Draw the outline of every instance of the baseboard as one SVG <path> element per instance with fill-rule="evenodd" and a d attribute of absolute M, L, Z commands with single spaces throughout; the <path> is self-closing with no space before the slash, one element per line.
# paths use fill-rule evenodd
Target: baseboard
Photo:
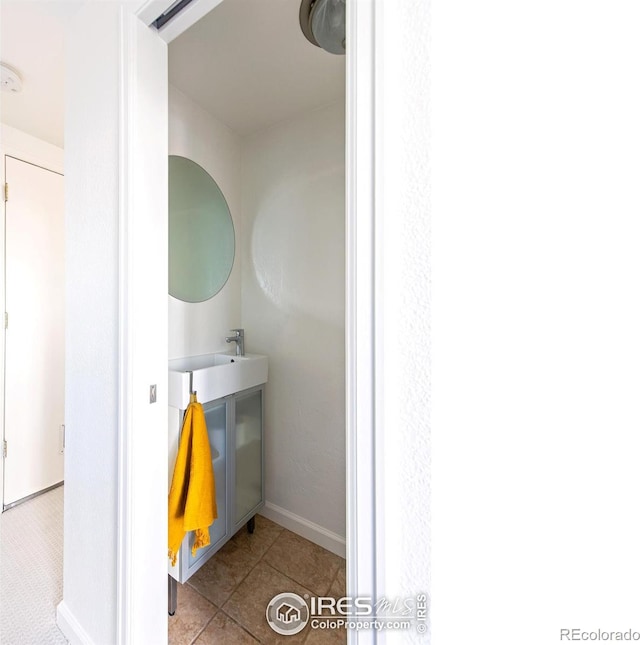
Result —
<path fill-rule="evenodd" d="M 31 500 L 39 496 L 49 492 L 55 489 L 64 485 L 64 480 L 61 481 L 43 489 L 27 496 L 17 500 L 8 504 L 3 505 L 3 511 L 5 511 Z"/>
<path fill-rule="evenodd" d="M 63 600 L 57 605 L 57 625 L 71 645 L 95 645 L 92 639 L 89 637 Z"/>
<path fill-rule="evenodd" d="M 346 542 L 344 538 L 318 525 L 272 503 L 267 501 L 260 514 L 289 530 L 303 537 L 341 557 L 346 559 Z"/>

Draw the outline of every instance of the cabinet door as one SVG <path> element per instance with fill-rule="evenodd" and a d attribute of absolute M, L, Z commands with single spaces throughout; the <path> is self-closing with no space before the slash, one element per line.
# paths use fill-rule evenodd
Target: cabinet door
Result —
<path fill-rule="evenodd" d="M 188 554 L 187 567 L 189 571 L 194 565 L 199 564 L 202 558 L 206 558 L 219 540 L 227 534 L 226 521 L 226 436 L 227 418 L 225 402 L 216 402 L 211 404 L 204 404 L 204 408 L 213 465 L 216 490 L 216 500 L 218 517 L 209 528 L 210 540 L 210 546 L 196 551 L 195 556 L 190 555 L 195 535 L 194 531 L 188 533 Z"/>
<path fill-rule="evenodd" d="M 262 401 L 263 391 L 262 389 L 244 394 L 236 396 L 235 423 L 235 524 L 242 520 L 261 503 L 263 498 L 262 427 Z"/>

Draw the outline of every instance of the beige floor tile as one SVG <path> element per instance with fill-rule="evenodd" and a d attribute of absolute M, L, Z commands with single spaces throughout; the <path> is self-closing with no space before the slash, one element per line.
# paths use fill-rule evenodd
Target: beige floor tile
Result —
<path fill-rule="evenodd" d="M 346 561 L 343 560 L 338 570 L 330 591 L 330 595 L 338 598 L 346 596 Z"/>
<path fill-rule="evenodd" d="M 225 612 L 241 625 L 262 643 L 273 644 L 278 643 L 294 645 L 303 642 L 310 627 L 308 627 L 300 633 L 292 636 L 281 636 L 274 632 L 267 623 L 265 614 L 268 603 L 275 595 L 285 592 L 292 592 L 304 597 L 309 591 L 261 561 L 246 578 L 223 607 Z"/>
<path fill-rule="evenodd" d="M 346 628 L 332 629 L 311 629 L 305 642 L 305 645 L 329 645 L 343 643 L 347 643 L 347 632 Z M 345 596 L 345 566 L 341 563 L 335 578 L 330 587 L 327 595 L 338 599 Z"/>
<path fill-rule="evenodd" d="M 197 572 L 189 579 L 188 584 L 216 605 L 221 606 L 231 595 L 237 586 L 246 576 L 259 560 L 260 555 L 240 546 L 231 540 L 217 553 Z"/>
<path fill-rule="evenodd" d="M 323 595 L 327 593 L 337 571 L 345 560 L 315 544 L 285 529 L 264 556 L 264 560 L 274 568 L 309 589 L 316 595 Z"/>
<path fill-rule="evenodd" d="M 224 613 L 221 610 L 213 619 L 197 639 L 194 645 L 250 645 L 258 642 L 240 626 Z"/>
<path fill-rule="evenodd" d="M 255 516 L 256 522 L 254 534 L 249 534 L 245 526 L 235 534 L 231 541 L 240 547 L 245 548 L 259 557 L 262 557 L 276 539 L 283 531 L 283 527 L 260 515 Z"/>
<path fill-rule="evenodd" d="M 170 645 L 190 645 L 195 638 L 217 612 L 217 608 L 211 603 L 187 585 L 178 585 L 178 602 L 175 615 L 168 618 L 169 624 L 168 641 Z"/>

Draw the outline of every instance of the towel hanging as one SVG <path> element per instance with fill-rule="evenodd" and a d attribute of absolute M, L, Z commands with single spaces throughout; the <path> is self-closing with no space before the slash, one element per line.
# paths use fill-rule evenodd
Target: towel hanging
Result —
<path fill-rule="evenodd" d="M 196 392 L 191 391 L 190 402 L 185 414 L 169 495 L 168 554 L 174 566 L 176 562 L 177 554 L 186 532 L 195 530 L 195 537 L 192 548 L 192 556 L 198 549 L 210 544 L 209 527 L 217 517 L 215 483 L 208 435 L 203 407 L 197 400 Z"/>

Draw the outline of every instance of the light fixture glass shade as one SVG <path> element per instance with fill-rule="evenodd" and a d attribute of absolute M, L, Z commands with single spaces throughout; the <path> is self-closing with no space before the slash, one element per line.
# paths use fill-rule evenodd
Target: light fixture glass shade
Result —
<path fill-rule="evenodd" d="M 311 9 L 310 22 L 310 26 L 314 37 L 321 48 L 331 53 L 341 55 L 345 55 L 346 11 L 346 0 L 316 0 Z"/>

